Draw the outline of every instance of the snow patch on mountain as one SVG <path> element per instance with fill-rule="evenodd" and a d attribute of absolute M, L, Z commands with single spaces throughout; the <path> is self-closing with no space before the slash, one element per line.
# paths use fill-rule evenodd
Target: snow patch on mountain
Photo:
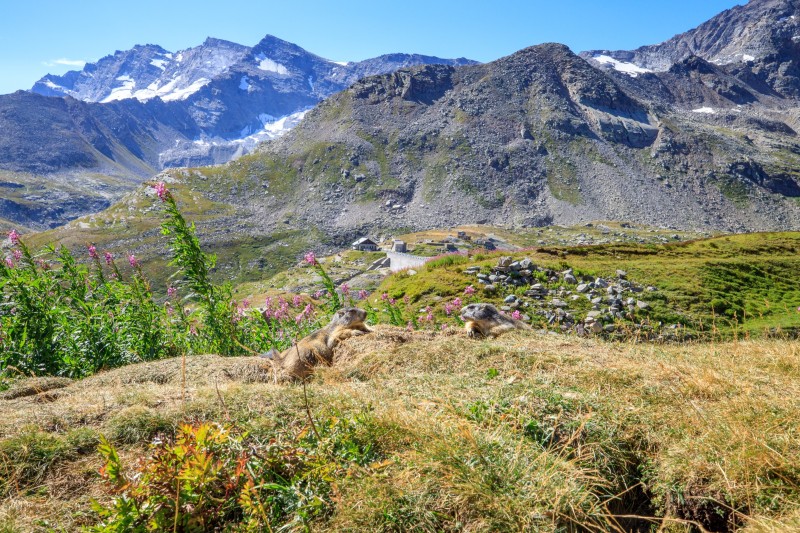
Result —
<path fill-rule="evenodd" d="M 635 78 L 640 74 L 652 72 L 651 70 L 638 66 L 632 63 L 620 61 L 610 56 L 601 54 L 593 57 L 593 59 L 602 64 L 610 65 L 616 70 Z"/>
<path fill-rule="evenodd" d="M 120 86 L 112 88 L 112 89 L 109 95 L 101 101 L 103 103 L 131 98 L 137 82 L 127 75 L 120 75 L 115 80 L 123 82 Z"/>
<path fill-rule="evenodd" d="M 166 65 L 168 62 L 167 60 L 159 59 L 154 59 L 150 61 L 150 64 L 162 70 L 162 71 L 166 69 Z"/>
<path fill-rule="evenodd" d="M 205 78 L 201 78 L 196 80 L 186 88 L 174 89 L 165 94 L 159 94 L 162 100 L 167 101 L 184 100 L 196 92 L 209 83 L 212 80 Z"/>
<path fill-rule="evenodd" d="M 255 59 L 259 61 L 258 68 L 263 71 L 272 72 L 276 73 L 280 75 L 288 75 L 289 73 L 288 69 L 283 65 L 269 58 L 262 54 L 258 54 Z"/>
<path fill-rule="evenodd" d="M 702 114 L 716 114 L 716 111 L 711 107 L 700 107 L 702 108 L 693 109 L 692 112 Z"/>
<path fill-rule="evenodd" d="M 240 79 L 239 89 L 244 91 L 248 91 L 249 90 L 251 86 L 250 84 L 247 76 L 242 76 L 241 81 Z"/>

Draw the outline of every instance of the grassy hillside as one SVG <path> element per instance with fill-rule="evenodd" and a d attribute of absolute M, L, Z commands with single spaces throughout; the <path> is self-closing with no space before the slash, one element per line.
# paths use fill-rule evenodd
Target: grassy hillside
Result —
<path fill-rule="evenodd" d="M 461 333 L 410 332 L 382 325 L 373 334 L 343 343 L 334 368 L 322 369 L 304 391 L 303 387 L 274 385 L 260 358 L 187 357 L 184 388 L 180 359 L 130 366 L 75 382 L 20 382 L 0 399 L 0 451 L 4 460 L 0 469 L 0 519 L 5 531 L 73 530 L 97 520 L 89 505 L 92 498 L 107 506 L 118 493 L 97 474 L 103 462 L 94 445 L 101 433 L 117 448 L 124 471 L 132 474 L 142 468 L 140 461 L 168 443 L 181 422 L 217 421 L 245 439 L 236 448 L 246 451 L 258 480 L 266 480 L 259 495 L 273 530 L 360 531 L 553 531 L 706 530 L 788 531 L 800 529 L 800 440 L 795 427 L 800 415 L 800 343 L 774 340 L 676 346 L 616 344 L 524 332 L 484 341 L 471 341 Z"/>
<path fill-rule="evenodd" d="M 558 272 L 572 268 L 578 277 L 616 279 L 618 270 L 626 271 L 629 282 L 651 290 L 633 295 L 649 303 L 649 309 L 636 309 L 626 320 L 618 321 L 618 331 L 644 324 L 653 329 L 675 328 L 689 335 L 709 337 L 784 334 L 797 335 L 800 326 L 800 233 L 764 233 L 728 236 L 668 244 L 617 244 L 597 246 L 541 247 L 523 251 L 483 253 L 460 257 L 447 257 L 429 264 L 413 275 L 401 272 L 386 279 L 377 290 L 397 299 L 406 297 L 414 309 L 430 306 L 435 308 L 441 300 L 461 296 L 465 287 L 472 284 L 479 290 L 474 298 L 500 305 L 507 295 L 514 294 L 530 306 L 519 309 L 532 315 L 533 323 L 545 326 L 544 319 L 534 311 L 547 307 L 547 301 L 538 302 L 523 296 L 528 287 L 498 287 L 494 294 L 482 290 L 474 273 L 464 272 L 469 268 L 489 273 L 503 255 L 509 255 L 517 261 L 527 257 L 538 267 Z M 591 308 L 588 297 L 560 279 L 555 282 L 542 281 L 544 285 L 566 302 L 578 319 L 583 319 Z"/>

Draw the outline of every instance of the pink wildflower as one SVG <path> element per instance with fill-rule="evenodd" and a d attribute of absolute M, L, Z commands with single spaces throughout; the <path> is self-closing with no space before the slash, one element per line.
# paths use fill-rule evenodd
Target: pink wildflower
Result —
<path fill-rule="evenodd" d="M 302 299 L 300 295 L 294 295 L 292 299 L 292 306 L 295 307 L 299 307 L 302 303 Z"/>
<path fill-rule="evenodd" d="M 241 306 L 243 309 L 247 309 L 250 307 L 251 303 L 249 299 L 248 298 L 244 298 L 242 302 Z"/>
<path fill-rule="evenodd" d="M 317 290 L 313 295 L 313 298 L 318 300 L 319 299 L 325 294 L 325 291 L 321 290 Z"/>
<path fill-rule="evenodd" d="M 104 252 L 104 256 L 106 264 L 110 266 L 112 264 L 113 260 L 113 255 L 109 252 Z"/>
<path fill-rule="evenodd" d="M 369 293 L 366 290 L 362 289 L 358 291 L 358 297 L 360 300 L 364 300 L 368 297 Z"/>
<path fill-rule="evenodd" d="M 426 320 L 429 322 L 433 322 L 434 319 L 431 307 L 430 306 L 426 306 L 425 310 L 427 313 Z"/>
<path fill-rule="evenodd" d="M 295 320 L 297 324 L 299 324 L 305 319 L 309 317 L 310 317 L 313 312 L 313 308 L 312 308 L 311 304 L 307 304 L 302 312 L 296 316 Z"/>
<path fill-rule="evenodd" d="M 386 301 L 390 298 L 389 297 L 388 293 L 384 292 L 381 296 L 381 300 Z"/>
<path fill-rule="evenodd" d="M 164 182 L 159 182 L 152 186 L 155 189 L 156 193 L 162 202 L 166 201 L 170 194 Z"/>
<path fill-rule="evenodd" d="M 312 266 L 314 266 L 318 264 L 314 251 L 310 251 L 306 253 L 304 257 L 304 261 L 308 264 Z"/>
<path fill-rule="evenodd" d="M 14 249 L 12 253 L 15 260 L 18 261 L 22 259 L 22 253 L 20 250 Z"/>
<path fill-rule="evenodd" d="M 410 302 L 410 297 L 408 295 L 404 295 L 402 299 L 405 304 L 408 305 Z"/>
<path fill-rule="evenodd" d="M 441 330 L 444 331 L 447 329 L 448 325 L 446 324 L 442 324 L 441 326 Z"/>
<path fill-rule="evenodd" d="M 350 288 L 348 284 L 347 283 L 343 283 L 340 287 L 340 289 L 343 295 L 347 296 L 350 292 Z"/>
<path fill-rule="evenodd" d="M 173 297 L 177 294 L 177 289 L 173 286 L 168 286 L 167 291 L 167 293 L 168 297 L 172 298 Z"/>
<path fill-rule="evenodd" d="M 452 314 L 453 309 L 453 305 L 449 303 L 445 303 L 445 313 L 448 317 L 449 316 Z"/>
<path fill-rule="evenodd" d="M 460 297 L 456 297 L 453 301 L 452 304 L 455 308 L 459 308 L 461 307 L 463 302 L 462 301 Z"/>
<path fill-rule="evenodd" d="M 476 290 L 471 284 L 464 289 L 464 294 L 468 296 L 475 294 Z"/>
<path fill-rule="evenodd" d="M 195 325 L 196 324 L 191 324 L 190 327 L 190 334 L 194 336 L 198 336 L 198 331 Z"/>
<path fill-rule="evenodd" d="M 392 298 L 389 301 L 390 305 L 394 306 L 396 303 L 396 299 Z"/>
<path fill-rule="evenodd" d="M 15 265 L 14 264 L 13 260 L 9 257 L 6 257 L 5 259 L 5 263 L 8 268 L 13 269 Z"/>
<path fill-rule="evenodd" d="M 410 332 L 413 331 L 413 324 L 410 320 L 407 324 L 406 330 Z"/>
<path fill-rule="evenodd" d="M 511 315 L 512 319 L 517 320 L 521 320 L 521 312 L 520 314 L 519 310 L 514 310 Z"/>
<path fill-rule="evenodd" d="M 15 245 L 19 245 L 20 241 L 20 236 L 18 232 L 14 229 L 12 229 L 8 234 L 8 236 L 11 241 L 12 245 L 17 246 Z"/>
<path fill-rule="evenodd" d="M 139 263 L 134 254 L 130 254 L 128 258 L 129 263 L 131 267 L 135 268 L 139 266 Z"/>
<path fill-rule="evenodd" d="M 99 258 L 96 248 L 92 243 L 88 247 L 88 252 L 90 257 L 95 260 Z"/>

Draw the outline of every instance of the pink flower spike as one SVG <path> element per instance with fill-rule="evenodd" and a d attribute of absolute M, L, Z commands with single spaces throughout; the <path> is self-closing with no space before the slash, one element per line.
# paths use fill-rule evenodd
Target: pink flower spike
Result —
<path fill-rule="evenodd" d="M 12 253 L 14 258 L 14 260 L 18 261 L 22 259 L 22 252 L 19 250 L 15 249 Z"/>
<path fill-rule="evenodd" d="M 300 295 L 294 295 L 292 299 L 292 306 L 295 307 L 299 307 L 302 303 L 302 299 Z"/>
<path fill-rule="evenodd" d="M 110 266 L 112 264 L 113 260 L 113 255 L 109 252 L 104 252 L 104 256 L 106 264 Z"/>
<path fill-rule="evenodd" d="M 166 201 L 170 194 L 164 182 L 159 182 L 152 186 L 155 189 L 156 193 L 162 202 Z"/>
<path fill-rule="evenodd" d="M 93 259 L 99 259 L 99 257 L 96 248 L 92 243 L 88 246 L 88 250 L 89 256 Z"/>
<path fill-rule="evenodd" d="M 457 297 L 452 302 L 453 307 L 458 308 L 462 307 L 462 302 L 461 298 Z"/>
<path fill-rule="evenodd" d="M 139 263 L 134 254 L 130 254 L 128 258 L 129 263 L 131 267 L 135 268 L 139 266 Z"/>
<path fill-rule="evenodd" d="M 358 291 L 358 298 L 361 300 L 366 300 L 369 294 L 366 290 L 362 289 Z"/>
<path fill-rule="evenodd" d="M 517 320 L 521 320 L 521 312 L 520 314 L 519 310 L 514 310 L 511 315 L 512 319 Z"/>
<path fill-rule="evenodd" d="M 11 269 L 13 269 L 15 265 L 14 264 L 13 260 L 9 257 L 6 257 L 5 260 L 6 266 Z"/>
<path fill-rule="evenodd" d="M 350 288 L 348 284 L 347 283 L 343 283 L 340 287 L 340 289 L 343 295 L 348 295 L 350 292 Z"/>
<path fill-rule="evenodd" d="M 464 294 L 468 296 L 475 294 L 476 290 L 472 285 L 470 285 L 466 287 L 464 291 Z"/>
<path fill-rule="evenodd" d="M 386 301 L 389 299 L 389 294 L 384 292 L 381 296 L 381 300 Z"/>
<path fill-rule="evenodd" d="M 14 229 L 12 229 L 8 234 L 8 236 L 11 242 L 14 246 L 18 245 L 20 242 L 20 236 L 18 232 Z"/>
<path fill-rule="evenodd" d="M 316 257 L 313 251 L 310 251 L 306 253 L 304 257 L 304 261 L 308 264 L 312 266 L 314 266 L 318 264 Z"/>
<path fill-rule="evenodd" d="M 170 298 L 175 296 L 177 292 L 177 289 L 173 286 L 168 286 L 167 290 L 167 294 Z"/>

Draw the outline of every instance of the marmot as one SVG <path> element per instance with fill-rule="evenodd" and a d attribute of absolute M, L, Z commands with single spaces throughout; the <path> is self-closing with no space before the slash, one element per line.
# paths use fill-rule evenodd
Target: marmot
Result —
<path fill-rule="evenodd" d="M 476 338 L 491 336 L 496 336 L 513 329 L 532 329 L 529 325 L 519 320 L 516 320 L 500 313 L 494 305 L 486 303 L 475 303 L 463 307 L 461 311 L 461 317 L 465 324 L 465 328 L 469 337 Z"/>
<path fill-rule="evenodd" d="M 366 312 L 358 308 L 344 308 L 336 312 L 327 326 L 317 330 L 300 340 L 296 345 L 289 348 L 274 357 L 273 366 L 275 370 L 276 380 L 280 381 L 305 379 L 312 371 L 312 367 L 320 363 L 330 365 L 333 358 L 333 350 L 339 342 L 350 337 L 365 334 L 373 331 L 364 324 L 366 317 Z"/>

